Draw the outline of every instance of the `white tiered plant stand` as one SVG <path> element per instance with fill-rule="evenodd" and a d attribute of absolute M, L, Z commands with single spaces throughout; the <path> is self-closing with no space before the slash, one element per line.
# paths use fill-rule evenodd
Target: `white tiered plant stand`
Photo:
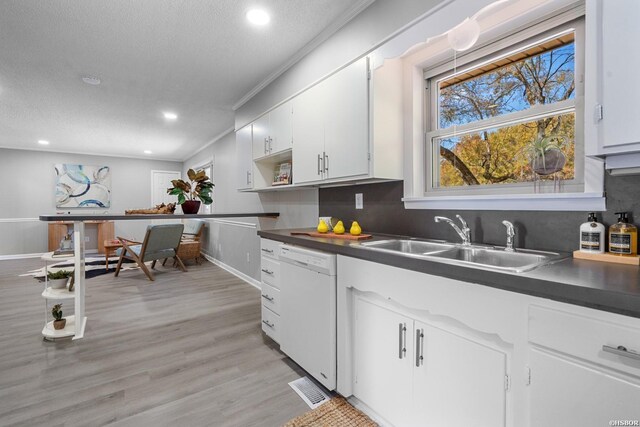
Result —
<path fill-rule="evenodd" d="M 49 286 L 48 276 L 48 263 L 72 259 L 71 257 L 54 257 L 52 252 L 44 254 L 41 258 L 45 263 L 45 283 L 42 296 L 45 300 L 45 324 L 42 331 L 42 334 L 46 340 L 53 340 L 58 338 L 73 337 L 73 340 L 83 338 L 87 319 L 84 315 L 84 286 L 85 272 L 84 249 L 84 222 L 74 222 L 74 251 L 77 256 L 73 257 L 74 261 L 74 292 L 69 292 L 67 288 L 61 289 L 54 289 Z M 62 301 L 65 300 L 74 300 L 75 315 L 65 316 L 66 322 L 64 329 L 55 330 L 53 326 L 53 320 L 48 322 L 49 316 L 49 306 L 48 301 Z M 78 323 L 76 319 L 83 319 Z"/>

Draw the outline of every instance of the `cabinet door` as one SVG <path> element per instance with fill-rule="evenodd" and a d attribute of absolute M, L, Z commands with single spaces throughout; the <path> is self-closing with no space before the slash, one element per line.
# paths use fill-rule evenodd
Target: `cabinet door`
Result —
<path fill-rule="evenodd" d="M 293 181 L 297 184 L 321 181 L 324 176 L 322 170 L 322 161 L 321 157 L 324 150 L 324 119 L 326 112 L 326 80 L 309 89 L 294 99 L 293 136 L 294 141 L 293 154 Z"/>
<path fill-rule="evenodd" d="M 570 426 L 593 427 L 608 426 L 611 420 L 637 420 L 640 416 L 640 380 L 636 377 L 627 377 L 623 374 L 613 375 L 571 359 L 553 355 L 533 349 L 530 354 L 531 379 L 529 401 L 530 426 Z"/>
<path fill-rule="evenodd" d="M 268 141 L 270 130 L 269 114 L 264 115 L 252 123 L 253 127 L 253 157 L 254 159 L 263 157 L 269 154 L 269 145 Z"/>
<path fill-rule="evenodd" d="M 270 150 L 270 154 L 273 154 L 292 148 L 292 101 L 289 101 L 273 110 L 269 113 L 270 141 L 269 146 Z"/>
<path fill-rule="evenodd" d="M 506 354 L 502 352 L 438 328 L 416 321 L 413 338 L 418 347 L 413 357 L 414 371 L 413 420 L 411 425 L 422 426 L 498 427 L 505 425 L 506 409 Z M 423 337 L 415 335 L 421 333 Z"/>
<path fill-rule="evenodd" d="M 362 58 L 327 79 L 327 91 L 330 106 L 325 121 L 325 148 L 326 154 L 325 167 L 326 179 L 336 179 L 369 174 L 369 94 L 368 65 L 367 58 Z"/>
<path fill-rule="evenodd" d="M 236 155 L 237 177 L 237 189 L 248 189 L 252 188 L 253 174 L 252 170 L 253 166 L 252 149 L 252 125 L 250 124 L 236 132 Z"/>
<path fill-rule="evenodd" d="M 413 323 L 411 319 L 357 297 L 354 306 L 354 395 L 388 421 L 397 426 L 407 426 L 411 399 L 412 349 L 411 334 Z M 405 352 L 400 353 L 401 347 L 407 348 Z M 406 332 L 401 330 L 401 326 L 406 328 Z"/>

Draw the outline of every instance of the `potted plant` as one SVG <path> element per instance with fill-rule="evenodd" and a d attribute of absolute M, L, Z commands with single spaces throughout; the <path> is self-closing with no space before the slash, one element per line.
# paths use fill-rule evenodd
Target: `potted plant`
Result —
<path fill-rule="evenodd" d="M 52 289 L 64 289 L 69 281 L 69 278 L 73 276 L 73 272 L 66 270 L 61 270 L 54 272 L 48 272 L 47 277 L 49 283 Z"/>
<path fill-rule="evenodd" d="M 537 174 L 543 176 L 550 175 L 563 169 L 567 160 L 561 149 L 564 144 L 568 141 L 565 136 L 555 135 L 542 137 L 535 140 L 527 147 L 531 168 Z"/>
<path fill-rule="evenodd" d="M 196 214 L 199 210 L 201 202 L 209 206 L 212 202 L 211 193 L 214 186 L 209 177 L 205 174 L 204 170 L 195 171 L 190 168 L 187 173 L 190 182 L 185 182 L 183 179 L 171 180 L 173 187 L 167 189 L 167 194 L 178 195 L 178 202 L 182 207 L 183 213 L 188 214 Z"/>
<path fill-rule="evenodd" d="M 64 328 L 66 324 L 66 319 L 63 318 L 63 313 L 61 308 L 63 304 L 57 304 L 55 305 L 54 305 L 51 312 L 53 317 L 54 317 L 53 325 L 54 329 L 59 330 Z"/>

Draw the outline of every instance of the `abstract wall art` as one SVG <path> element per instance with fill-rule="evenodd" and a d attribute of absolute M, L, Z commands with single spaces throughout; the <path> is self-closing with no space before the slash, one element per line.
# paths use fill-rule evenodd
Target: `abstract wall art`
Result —
<path fill-rule="evenodd" d="M 56 185 L 55 196 L 57 208 L 109 208 L 111 197 L 111 176 L 109 166 L 95 166 L 68 164 L 55 164 L 56 180 Z"/>

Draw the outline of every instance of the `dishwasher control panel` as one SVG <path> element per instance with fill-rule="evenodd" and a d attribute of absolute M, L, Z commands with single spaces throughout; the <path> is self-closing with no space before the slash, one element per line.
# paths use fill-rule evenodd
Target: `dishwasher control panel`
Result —
<path fill-rule="evenodd" d="M 294 246 L 286 245 L 282 245 L 280 248 L 280 260 L 313 270 L 323 274 L 332 275 L 336 275 L 336 255 L 328 253 L 320 252 Z"/>

